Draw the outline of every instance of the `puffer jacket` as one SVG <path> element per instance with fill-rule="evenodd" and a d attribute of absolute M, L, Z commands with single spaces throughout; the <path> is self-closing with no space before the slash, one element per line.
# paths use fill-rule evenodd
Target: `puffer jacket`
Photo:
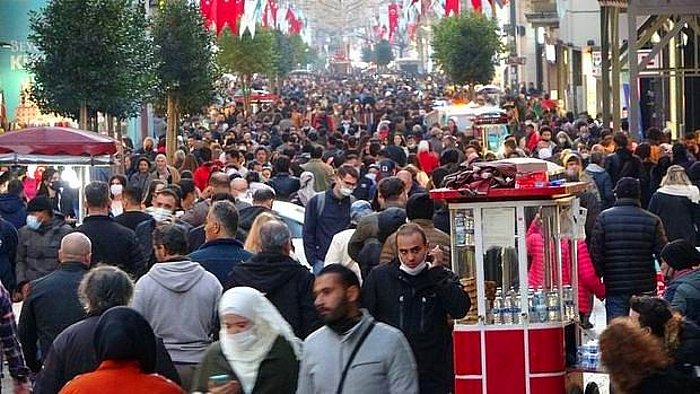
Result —
<path fill-rule="evenodd" d="M 66 224 L 64 217 L 58 213 L 54 213 L 54 218 L 50 223 L 44 224 L 37 230 L 32 230 L 25 226 L 19 229 L 18 234 L 19 241 L 18 242 L 16 262 L 16 281 L 18 288 L 26 282 L 40 278 L 54 271 L 59 266 L 58 257 L 58 252 L 62 238 L 67 234 L 71 232 L 72 228 Z"/>
<path fill-rule="evenodd" d="M 642 209 L 638 200 L 624 198 L 618 200 L 613 208 L 604 211 L 599 215 L 595 224 L 590 244 L 590 252 L 597 275 L 604 279 L 607 296 L 639 294 L 656 290 L 656 275 L 655 256 L 659 256 L 667 241 L 663 225 L 659 217 Z"/>
<path fill-rule="evenodd" d="M 578 291 L 578 304 L 580 313 L 589 313 L 591 310 L 588 294 L 592 293 L 601 300 L 605 297 L 605 286 L 597 276 L 589 255 L 587 245 L 582 241 L 577 241 L 577 266 L 578 282 L 579 286 Z M 532 288 L 536 288 L 544 285 L 544 278 L 545 274 L 544 265 L 544 239 L 541 232 L 541 228 L 534 220 L 528 231 L 526 240 L 528 259 L 531 263 L 528 272 L 528 286 Z M 563 284 L 567 285 L 571 285 L 571 255 L 569 242 L 562 240 L 561 244 Z"/>

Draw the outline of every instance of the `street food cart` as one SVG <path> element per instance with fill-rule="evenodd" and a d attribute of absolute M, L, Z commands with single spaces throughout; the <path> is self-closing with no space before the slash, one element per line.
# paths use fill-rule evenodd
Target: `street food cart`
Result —
<path fill-rule="evenodd" d="M 431 192 L 432 199 L 447 201 L 451 220 L 452 267 L 472 300 L 472 306 L 465 318 L 454 322 L 454 363 L 457 394 L 487 393 L 492 394 L 560 394 L 566 392 L 567 367 L 573 366 L 580 335 L 576 323 L 578 319 L 577 243 L 584 235 L 585 210 L 581 210 L 575 194 L 586 187 L 581 183 L 570 183 L 562 185 L 531 188 L 493 188 L 484 193 L 466 193 L 462 190 L 438 189 Z"/>

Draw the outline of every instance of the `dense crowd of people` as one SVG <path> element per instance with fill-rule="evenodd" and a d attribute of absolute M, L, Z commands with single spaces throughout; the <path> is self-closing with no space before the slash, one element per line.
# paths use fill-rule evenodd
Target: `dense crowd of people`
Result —
<path fill-rule="evenodd" d="M 508 114 L 510 133 L 498 151 L 485 151 L 479 136 L 454 117 L 444 125 L 426 121 L 436 99 L 464 99 L 438 79 L 392 78 L 302 78 L 283 81 L 279 102 L 261 104 L 254 114 L 247 115 L 233 103 L 183 122 L 174 159 L 167 161 L 164 138 L 146 137 L 138 147 L 125 137 L 121 171 L 92 171 L 94 181 L 84 187 L 85 218 L 78 224 L 77 193 L 62 181 L 60 169 L 8 168 L 0 178 L 0 281 L 2 345 L 17 392 L 54 393 L 328 393 L 333 392 L 450 393 L 454 391 L 452 323 L 468 314 L 472 303 L 451 267 L 451 225 L 446 204 L 430 199 L 429 190 L 443 186 L 445 178 L 479 162 L 516 157 L 533 157 L 562 165 L 567 179 L 588 184 L 578 197 L 587 211 L 585 239 L 562 250 L 565 266 L 577 248 L 579 289 L 580 324 L 590 329 L 591 294 L 605 301 L 609 326 L 601 338 L 602 359 L 616 387 L 626 393 L 648 392 L 641 387 L 674 387 L 674 393 L 695 393 L 700 356 L 700 254 L 695 248 L 700 240 L 700 153 L 697 134 L 689 134 L 674 143 L 668 130 L 648 129 L 643 140 L 634 141 L 625 129 L 610 131 L 597 115 L 561 113 L 555 101 L 526 88 L 497 102 Z M 539 221 L 528 222 L 527 249 L 532 262 L 527 282 L 537 287 L 544 245 Z M 303 207 L 303 249 L 295 247 L 289 225 L 273 207 L 276 200 Z M 657 290 L 657 261 L 667 282 L 665 301 L 647 297 Z M 23 302 L 17 328 L 11 302 Z M 483 104 L 492 99 L 479 96 L 473 99 Z"/>

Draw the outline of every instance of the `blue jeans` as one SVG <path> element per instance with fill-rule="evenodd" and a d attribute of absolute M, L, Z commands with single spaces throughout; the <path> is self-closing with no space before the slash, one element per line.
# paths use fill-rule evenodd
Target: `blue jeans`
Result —
<path fill-rule="evenodd" d="M 312 267 L 312 271 L 315 276 L 317 276 L 324 267 L 325 262 L 322 260 L 317 260 L 313 262 Z"/>
<path fill-rule="evenodd" d="M 606 314 L 607 321 L 608 323 L 615 318 L 629 315 L 631 294 L 624 294 L 622 295 L 606 296 L 605 302 Z"/>

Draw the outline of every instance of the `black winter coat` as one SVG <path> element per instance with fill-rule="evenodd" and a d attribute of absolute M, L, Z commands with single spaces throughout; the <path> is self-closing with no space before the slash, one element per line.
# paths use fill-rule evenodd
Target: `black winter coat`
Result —
<path fill-rule="evenodd" d="M 700 224 L 700 205 L 691 201 L 687 197 L 668 194 L 658 191 L 653 194 L 649 203 L 648 210 L 661 218 L 669 242 L 679 239 L 683 239 L 694 245 L 696 241 L 696 226 Z"/>
<path fill-rule="evenodd" d="M 261 206 L 252 206 L 243 209 L 239 211 L 239 219 L 237 233 L 236 237 L 241 243 L 245 243 L 250 230 L 254 222 L 258 215 L 264 212 L 271 213 L 273 212 L 269 209 Z"/>
<path fill-rule="evenodd" d="M 300 187 L 300 182 L 299 178 L 290 175 L 285 173 L 280 173 L 271 178 L 268 183 L 275 191 L 277 200 L 286 201 L 290 201 L 290 196 L 298 191 Z"/>
<path fill-rule="evenodd" d="M 607 158 L 605 164 L 605 169 L 611 177 L 613 185 L 616 185 L 619 180 L 624 177 L 631 177 L 640 180 L 640 183 L 644 184 L 649 182 L 643 163 L 639 158 L 626 149 L 618 149 L 615 153 Z"/>
<path fill-rule="evenodd" d="M 85 234 L 92 241 L 92 265 L 103 263 L 119 267 L 128 273 L 135 279 L 139 278 L 146 270 L 146 264 L 147 260 L 136 236 L 135 232 L 122 225 L 115 222 L 113 218 L 102 215 L 94 215 L 85 218 L 82 225 L 77 228 L 77 231 Z"/>
<path fill-rule="evenodd" d="M 313 291 L 314 276 L 302 265 L 288 256 L 280 254 L 266 253 L 259 253 L 246 262 L 234 266 L 228 278 L 226 289 L 243 286 L 251 287 L 265 294 L 270 301 L 279 311 L 292 328 L 296 336 L 303 339 L 322 325 L 314 306 Z"/>
<path fill-rule="evenodd" d="M 1 217 L 11 223 L 17 230 L 26 224 L 26 217 L 27 215 L 25 203 L 16 195 L 4 193 L 5 194 L 0 194 L 0 217 Z"/>
<path fill-rule="evenodd" d="M 401 330 L 409 342 L 416 358 L 418 368 L 420 389 L 421 393 L 445 393 L 452 392 L 453 383 L 452 334 L 447 315 L 458 320 L 466 315 L 471 305 L 469 297 L 463 290 L 455 274 L 440 266 L 424 270 L 416 276 L 408 275 L 399 269 L 399 263 L 396 259 L 390 263 L 378 266 L 370 274 L 363 285 L 362 298 L 363 304 L 377 320 L 393 326 Z"/>
<path fill-rule="evenodd" d="M 37 377 L 34 387 L 33 394 L 57 394 L 64 385 L 78 375 L 94 371 L 99 365 L 96 357 L 94 345 L 94 334 L 100 315 L 92 315 L 70 326 L 57 336 L 44 360 L 44 365 Z M 156 365 L 155 372 L 179 384 L 180 378 L 161 339 L 157 337 L 156 346 Z"/>
<path fill-rule="evenodd" d="M 38 358 L 39 351 L 45 356 L 54 340 L 64 329 L 85 317 L 85 312 L 78 298 L 78 287 L 83 277 L 89 269 L 80 262 L 61 263 L 57 271 L 31 282 L 31 292 L 23 304 L 18 327 L 19 335 L 27 365 L 32 371 L 37 372 L 41 369 L 42 362 Z"/>
<path fill-rule="evenodd" d="M 640 208 L 639 201 L 628 199 L 619 199 L 613 208 L 607 209 L 599 215 L 594 227 L 590 245 L 590 253 L 598 276 L 604 279 L 607 295 L 615 295 L 638 294 L 656 290 L 656 269 L 654 256 L 659 256 L 667 241 L 662 222 L 659 217 Z"/>
<path fill-rule="evenodd" d="M 696 367 L 700 367 L 700 329 L 694 322 L 684 319 L 682 330 L 680 337 L 680 345 L 673 355 L 675 369 L 685 375 L 694 376 Z"/>

